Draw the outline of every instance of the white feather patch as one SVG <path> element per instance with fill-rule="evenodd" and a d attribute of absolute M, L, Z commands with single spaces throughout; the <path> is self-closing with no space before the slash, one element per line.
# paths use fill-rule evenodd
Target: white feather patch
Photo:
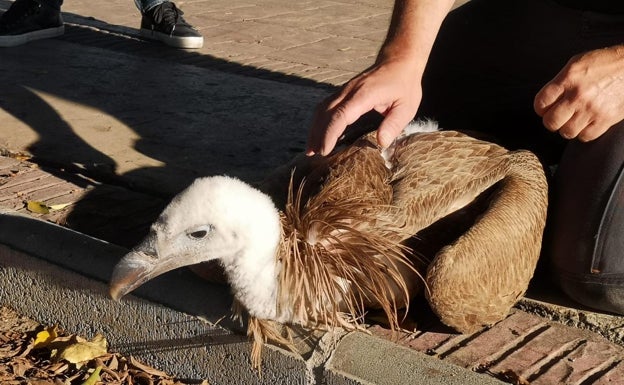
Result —
<path fill-rule="evenodd" d="M 415 133 L 432 132 L 439 131 L 440 129 L 437 122 L 429 119 L 424 119 L 426 120 L 422 120 L 412 121 L 403 131 L 402 136 L 408 136 Z"/>
<path fill-rule="evenodd" d="M 381 155 L 384 160 L 384 164 L 388 169 L 392 169 L 393 165 L 392 161 L 396 146 L 402 139 L 418 133 L 432 132 L 439 131 L 440 129 L 436 121 L 428 119 L 424 120 L 416 120 L 411 122 L 406 126 L 402 132 L 397 138 L 390 146 L 386 148 L 381 151 Z"/>

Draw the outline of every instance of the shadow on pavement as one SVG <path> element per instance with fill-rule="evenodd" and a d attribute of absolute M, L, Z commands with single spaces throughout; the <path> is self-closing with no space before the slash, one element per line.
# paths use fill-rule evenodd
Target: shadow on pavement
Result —
<path fill-rule="evenodd" d="M 123 189 L 144 194 L 146 200 L 156 199 L 153 208 L 144 213 L 144 232 L 170 197 L 199 176 L 226 174 L 250 181 L 261 179 L 268 172 L 304 149 L 308 126 L 315 106 L 330 91 L 330 87 L 308 80 L 229 62 L 192 51 L 178 50 L 159 44 L 138 39 L 136 30 L 64 13 L 67 33 L 58 39 L 43 40 L 1 50 L 0 71 L 3 86 L 0 96 L 0 109 L 22 124 L 17 129 L 7 124 L 0 130 L 10 149 L 26 151 L 33 156 L 32 160 L 47 171 L 58 176 L 70 173 L 84 177 L 84 185 L 92 190 L 76 204 L 64 223 L 73 229 L 128 247 L 145 234 L 127 235 L 120 224 L 127 220 L 127 210 L 138 197 L 123 198 Z M 10 1 L 0 0 L 0 8 L 8 8 Z M 24 138 L 34 132 L 37 138 L 34 142 Z M 111 192 L 107 184 L 118 187 Z"/>

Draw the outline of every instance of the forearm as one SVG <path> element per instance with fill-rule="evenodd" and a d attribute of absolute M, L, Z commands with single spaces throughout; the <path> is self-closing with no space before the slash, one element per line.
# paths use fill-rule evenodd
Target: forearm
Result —
<path fill-rule="evenodd" d="M 392 18 L 386 39 L 378 55 L 377 63 L 389 60 L 403 60 L 412 61 L 417 71 L 423 72 L 437 34 L 444 19 L 453 5 L 455 0 L 395 0 Z"/>

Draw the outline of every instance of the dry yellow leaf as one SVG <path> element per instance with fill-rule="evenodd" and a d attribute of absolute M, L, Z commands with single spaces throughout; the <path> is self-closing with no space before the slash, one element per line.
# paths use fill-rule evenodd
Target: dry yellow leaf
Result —
<path fill-rule="evenodd" d="M 33 348 L 37 349 L 46 347 L 54 340 L 58 337 L 57 329 L 55 325 L 47 328 L 37 333 L 34 343 Z"/>
<path fill-rule="evenodd" d="M 98 334 L 91 341 L 81 340 L 75 340 L 67 344 L 58 347 L 57 351 L 53 353 L 54 358 L 59 360 L 62 359 L 74 364 L 78 364 L 107 354 L 107 342 L 104 336 Z"/>
<path fill-rule="evenodd" d="M 33 157 L 31 156 L 26 154 L 20 153 L 16 153 L 18 154 L 14 154 L 12 157 L 17 160 L 24 161 L 30 160 Z"/>
<path fill-rule="evenodd" d="M 73 203 L 62 203 L 64 204 L 59 204 L 47 206 L 52 210 L 60 210 L 66 207 L 71 205 Z"/>
<path fill-rule="evenodd" d="M 48 206 L 41 202 L 37 201 L 27 201 L 27 210 L 34 213 L 43 214 L 48 214 L 50 210 Z"/>

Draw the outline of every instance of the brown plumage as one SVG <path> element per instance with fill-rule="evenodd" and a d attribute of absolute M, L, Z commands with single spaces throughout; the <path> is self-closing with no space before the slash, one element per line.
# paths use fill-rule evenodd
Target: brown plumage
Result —
<path fill-rule="evenodd" d="M 419 250 L 407 251 L 406 256 L 426 277 L 427 296 L 432 307 L 444 323 L 462 332 L 469 332 L 502 319 L 525 291 L 532 276 L 540 251 L 547 206 L 547 185 L 542 166 L 534 155 L 526 151 L 509 151 L 497 145 L 454 131 L 436 131 L 403 136 L 386 153 L 387 160 L 382 157 L 373 134 L 368 134 L 347 148 L 328 158 L 311 173 L 320 187 L 307 197 L 308 204 L 298 212 L 290 199 L 286 207 L 288 222 L 285 228 L 323 240 L 335 238 L 349 249 L 333 261 L 342 266 L 348 259 L 345 255 L 355 257 L 346 270 L 359 271 L 355 264 L 378 267 L 377 263 L 368 263 L 381 255 L 390 256 L 384 263 L 391 266 L 388 271 L 371 271 L 360 277 L 365 284 L 378 273 L 392 276 L 391 280 L 384 276 L 376 289 L 366 288 L 363 292 L 377 294 L 373 301 L 383 308 L 396 326 L 393 310 L 397 301 L 406 306 L 405 289 L 411 297 L 421 286 L 412 272 L 404 267 L 404 242 L 432 224 L 467 205 L 496 184 L 495 191 L 488 196 L 490 206 L 471 228 L 454 243 L 443 248 L 430 262 L 415 258 L 420 256 Z M 311 289 L 302 290 L 294 284 L 313 261 L 309 259 L 296 265 L 300 270 L 283 270 L 281 289 L 302 296 L 310 296 L 301 303 L 314 303 L 315 298 L 322 301 L 329 294 L 320 295 Z M 340 223 L 357 232 L 368 244 L 345 239 L 351 232 L 340 233 L 331 226 L 323 227 L 321 223 Z M 312 251 L 308 241 L 304 241 L 304 256 L 315 255 L 327 250 L 329 254 L 336 254 L 335 246 L 321 246 L 319 251 Z M 332 271 L 338 268 L 321 259 L 319 265 Z M 306 224 L 300 225 L 299 215 L 310 218 Z M 351 298 L 351 303 L 366 303 L 360 298 Z M 286 250 L 293 251 L 298 249 L 287 244 Z M 307 276 L 317 282 L 316 276 L 308 272 Z M 384 279 L 391 283 L 382 289 Z M 382 290 L 393 288 L 391 294 Z"/>
<path fill-rule="evenodd" d="M 359 328 L 367 307 L 383 308 L 393 328 L 398 326 L 397 310 L 408 306 L 410 297 L 422 290 L 422 274 L 427 288 L 425 293 L 433 309 L 444 323 L 466 333 L 501 320 L 526 289 L 539 255 L 546 213 L 547 187 L 542 167 L 535 156 L 525 151 L 511 151 L 454 131 L 437 131 L 403 135 L 389 149 L 379 150 L 373 134 L 365 135 L 354 143 L 328 157 L 299 158 L 269 179 L 263 188 L 278 204 L 280 233 L 271 255 L 259 262 L 251 257 L 243 263 L 237 260 L 243 252 L 232 258 L 207 252 L 202 257 L 192 256 L 159 270 L 157 274 L 184 265 L 220 258 L 236 299 L 250 313 L 249 332 L 254 341 L 254 361 L 259 362 L 259 348 L 268 338 L 285 343 L 273 321 L 316 327 L 337 326 Z M 464 234 L 443 248 L 430 260 L 410 242 L 429 226 L 467 206 L 479 197 L 485 197 L 489 205 Z M 191 223 L 187 231 L 173 230 L 172 217 L 188 203 L 206 195 L 212 180 L 201 185 L 197 182 L 173 201 L 154 229 L 148 245 L 151 253 L 154 245 L 164 243 L 165 234 L 197 234 L 197 224 L 211 223 L 207 218 Z M 111 285 L 112 296 L 118 298 L 154 275 L 137 274 L 137 253 L 145 254 L 145 247 L 140 247 L 118 264 Z M 266 279 L 260 289 L 250 289 L 249 284 Z M 255 271 L 270 271 L 258 279 Z M 257 290 L 267 290 L 258 300 Z"/>

